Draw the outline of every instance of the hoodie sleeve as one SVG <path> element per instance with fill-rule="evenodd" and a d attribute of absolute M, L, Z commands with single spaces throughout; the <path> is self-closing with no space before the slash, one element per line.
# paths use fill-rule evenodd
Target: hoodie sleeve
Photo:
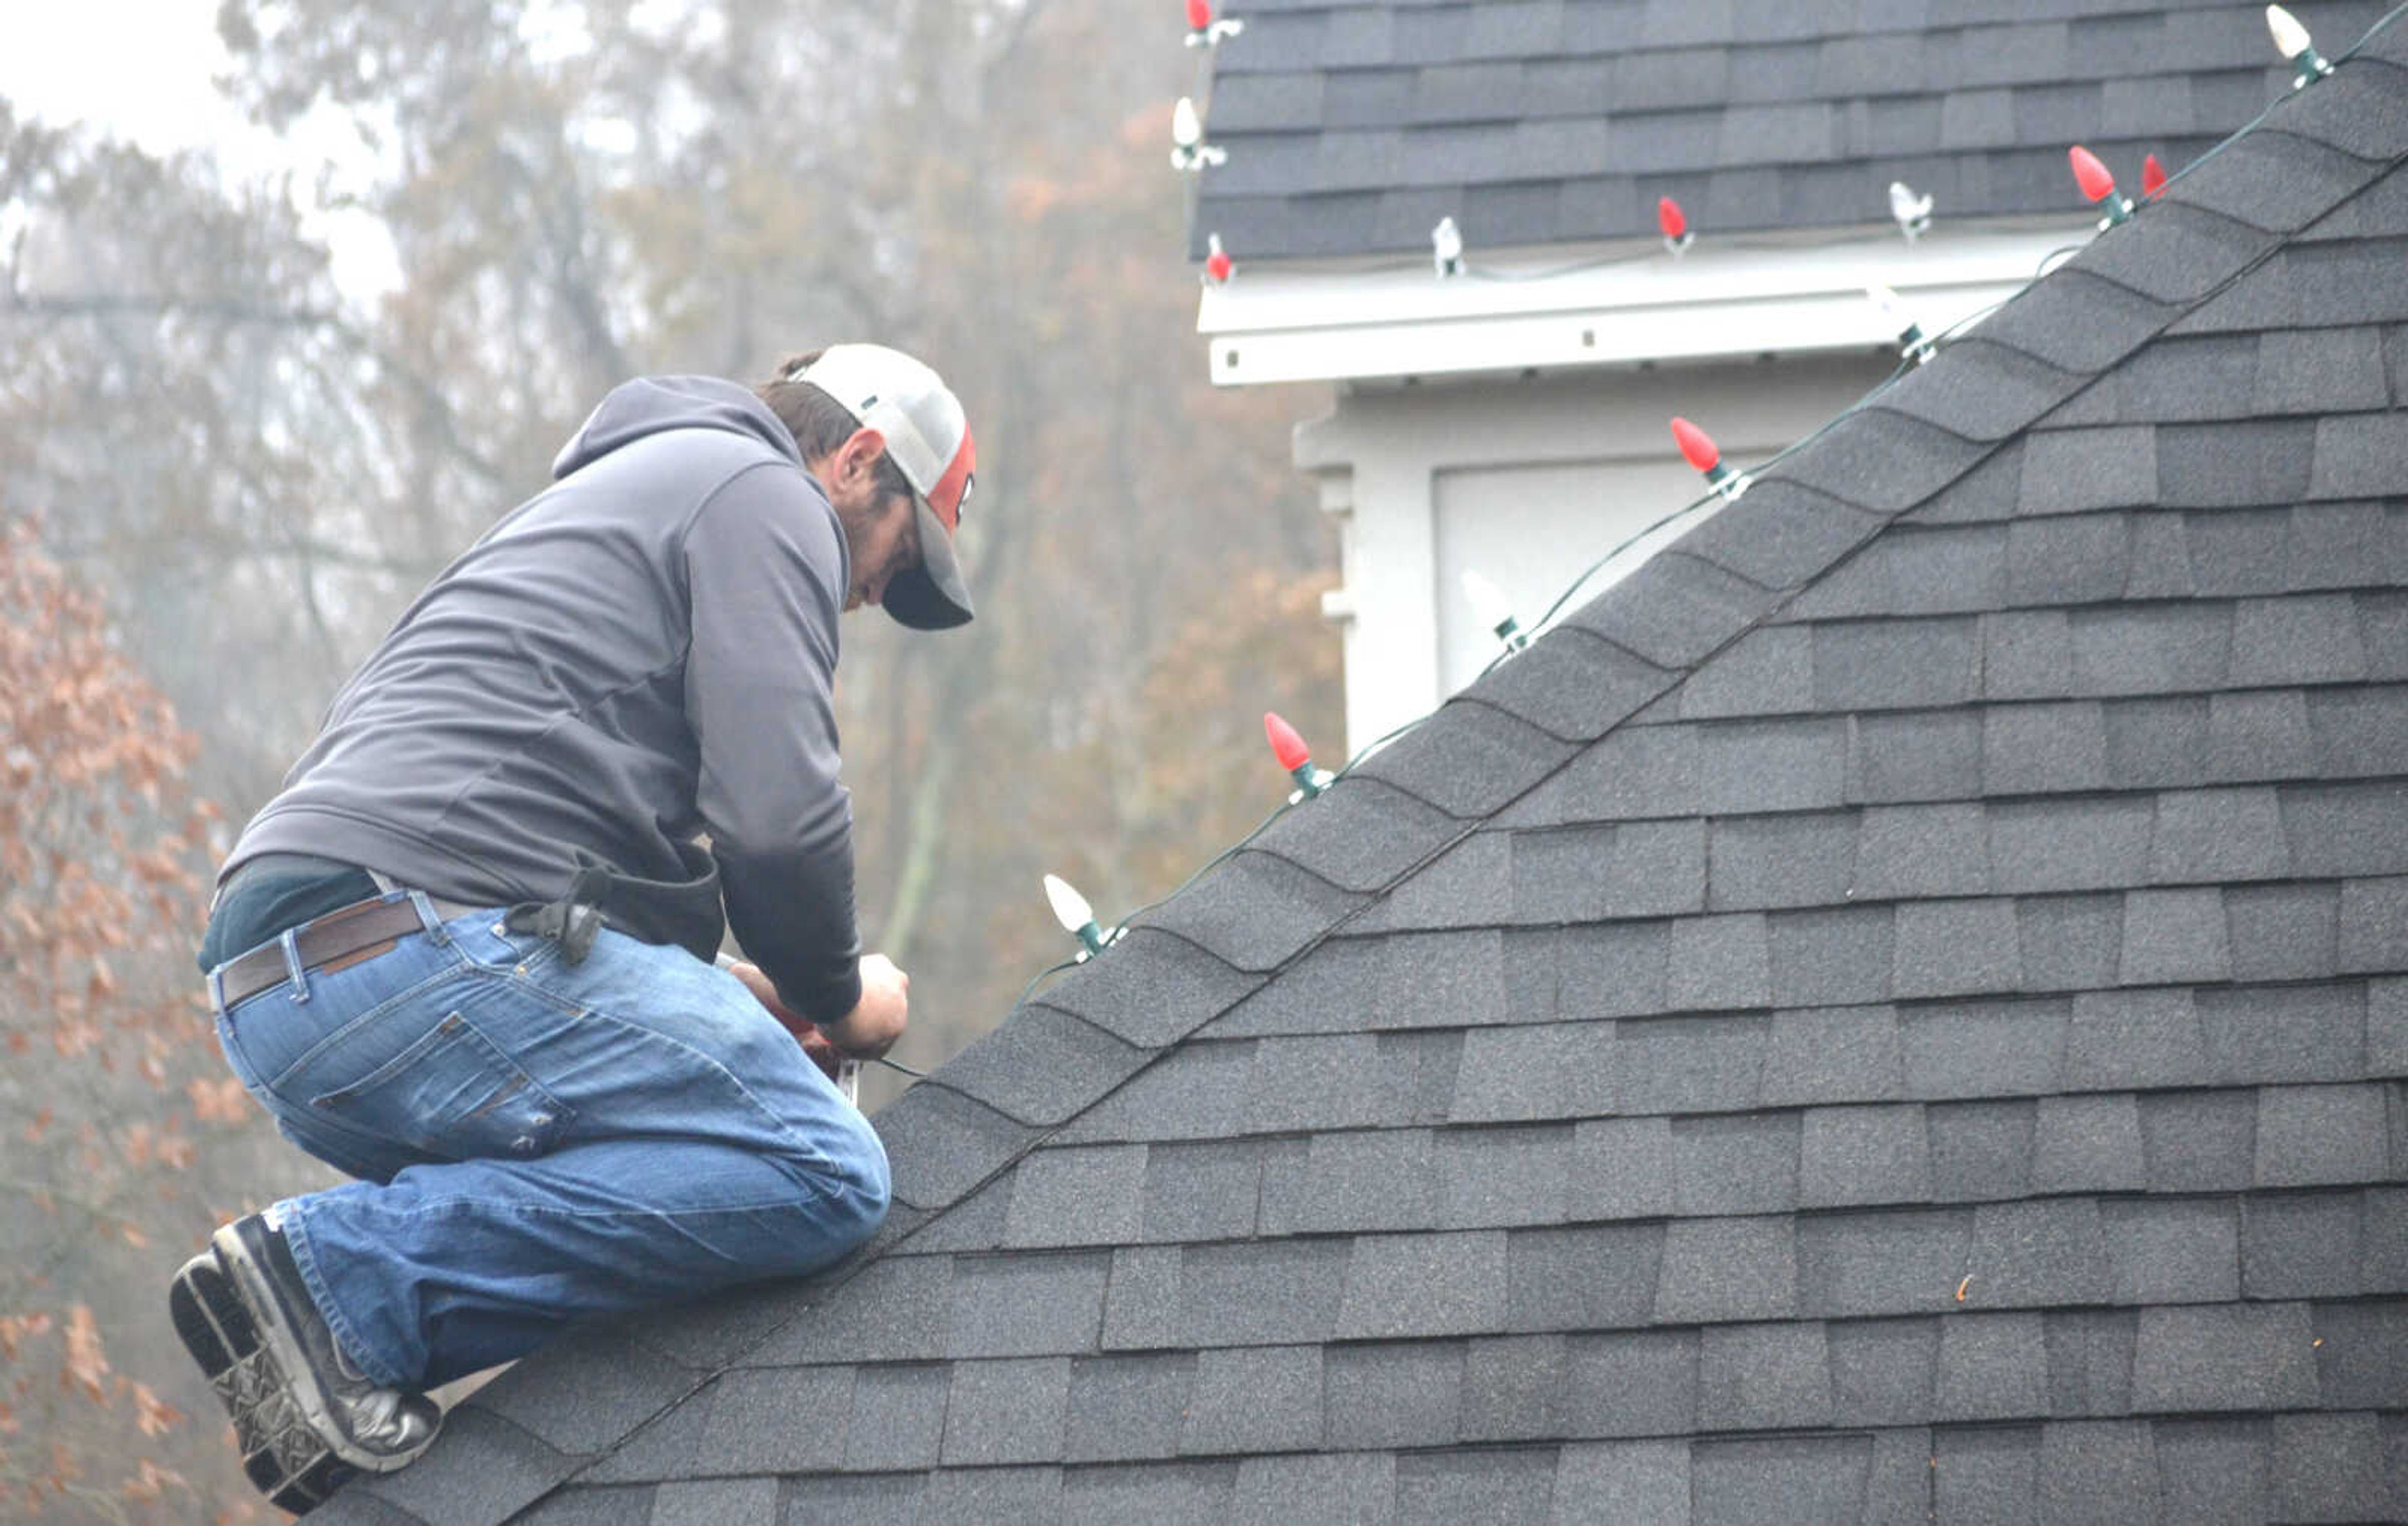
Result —
<path fill-rule="evenodd" d="M 852 1011 L 860 995 L 848 791 L 841 785 L 832 686 L 838 651 L 838 622 L 849 577 L 846 549 L 835 517 L 816 486 L 791 469 L 764 464 L 727 481 L 698 512 L 684 542 L 692 628 L 685 675 L 686 711 L 698 746 L 697 805 L 720 867 L 729 922 L 738 943 L 773 981 L 785 1004 L 815 1022 L 833 1022 Z"/>

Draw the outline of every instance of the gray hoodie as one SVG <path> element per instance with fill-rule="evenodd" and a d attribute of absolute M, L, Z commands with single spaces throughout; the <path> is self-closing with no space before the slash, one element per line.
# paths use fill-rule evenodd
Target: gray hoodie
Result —
<path fill-rule="evenodd" d="M 672 377 L 632 380 L 610 392 L 557 458 L 554 484 L 508 515 L 430 584 L 336 696 L 320 734 L 238 841 L 222 875 L 261 853 L 305 853 L 357 864 L 442 898 L 481 906 L 558 899 L 586 867 L 610 872 L 605 915 L 638 934 L 709 955 L 721 937 L 720 912 L 791 1006 L 816 1020 L 841 1018 L 859 999 L 848 792 L 841 784 L 832 689 L 850 568 L 840 524 L 781 421 L 745 388 L 711 378 Z"/>

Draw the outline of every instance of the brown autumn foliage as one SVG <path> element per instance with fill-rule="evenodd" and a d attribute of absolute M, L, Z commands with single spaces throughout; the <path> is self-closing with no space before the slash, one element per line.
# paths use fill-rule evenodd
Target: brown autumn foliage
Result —
<path fill-rule="evenodd" d="M 0 1088 L 12 1134 L 0 1172 L 0 1215 L 15 1251 L 0 1268 L 0 1513 L 109 1520 L 209 1519 L 218 1507 L 187 1479 L 172 1448 L 149 1445 L 192 1428 L 180 1407 L 161 1395 L 186 1376 L 146 1332 L 129 1371 L 94 1306 L 122 1305 L 105 1262 L 154 1247 L 180 1201 L 204 1138 L 250 1121 L 239 1084 L 224 1077 L 185 971 L 216 813 L 183 783 L 197 741 L 120 648 L 101 602 L 38 550 L 26 525 L 0 527 L 0 1001 L 8 1062 Z"/>

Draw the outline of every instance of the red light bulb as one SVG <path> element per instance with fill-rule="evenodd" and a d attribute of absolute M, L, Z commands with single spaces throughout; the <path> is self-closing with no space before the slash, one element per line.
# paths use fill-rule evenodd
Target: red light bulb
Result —
<path fill-rule="evenodd" d="M 1200 32 L 1209 27 L 1212 20 L 1212 10 L 1211 0 L 1187 0 L 1186 8 L 1187 22 L 1191 31 Z"/>
<path fill-rule="evenodd" d="M 1720 464 L 1720 451 L 1713 439 L 1702 430 L 1685 419 L 1675 416 L 1670 423 L 1677 445 L 1685 461 L 1696 470 L 1701 473 L 1712 474 Z"/>
<path fill-rule="evenodd" d="M 1686 235 L 1687 224 L 1685 215 L 1677 201 L 1668 196 L 1659 198 L 1657 208 L 1657 220 L 1662 235 L 1666 239 L 1677 242 Z"/>
<path fill-rule="evenodd" d="M 1268 740 L 1281 766 L 1292 773 L 1308 766 L 1311 762 L 1310 749 L 1298 732 L 1275 712 L 1266 711 L 1264 717 L 1264 726 Z"/>
<path fill-rule="evenodd" d="M 2083 193 L 2090 201 L 2096 203 L 2104 201 L 2114 193 L 2115 188 L 2114 178 L 2100 160 L 2086 148 L 2077 145 L 2069 149 L 2069 158 L 2072 172 Z"/>
<path fill-rule="evenodd" d="M 2145 155 L 2142 174 L 2142 187 L 2143 195 L 2152 198 L 2156 197 L 2165 189 L 2170 178 L 2168 172 L 2157 155 L 2152 152 Z"/>
<path fill-rule="evenodd" d="M 1205 267 L 1208 278 L 1215 284 L 1226 283 L 1233 272 L 1235 262 L 1221 245 L 1217 235 L 1212 235 Z"/>

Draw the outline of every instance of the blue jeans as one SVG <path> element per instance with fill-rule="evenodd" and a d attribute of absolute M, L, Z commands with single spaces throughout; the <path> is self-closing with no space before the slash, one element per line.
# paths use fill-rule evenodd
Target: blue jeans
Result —
<path fill-rule="evenodd" d="M 417 905 L 423 931 L 348 969 L 301 972 L 286 940 L 293 977 L 218 1013 L 218 1035 L 234 1071 L 294 1144 L 360 1180 L 280 1204 L 282 1230 L 310 1293 L 346 1354 L 377 1383 L 418 1391 L 524 1354 L 569 1322 L 603 1318 L 752 1279 L 806 1273 L 832 1262 L 869 1236 L 886 1213 L 890 1177 L 882 1142 L 865 1120 L 733 977 L 683 952 L 604 930 L 582 963 L 570 966 L 546 939 L 504 930 L 499 909 L 440 920 L 423 896 L 401 891 Z"/>

